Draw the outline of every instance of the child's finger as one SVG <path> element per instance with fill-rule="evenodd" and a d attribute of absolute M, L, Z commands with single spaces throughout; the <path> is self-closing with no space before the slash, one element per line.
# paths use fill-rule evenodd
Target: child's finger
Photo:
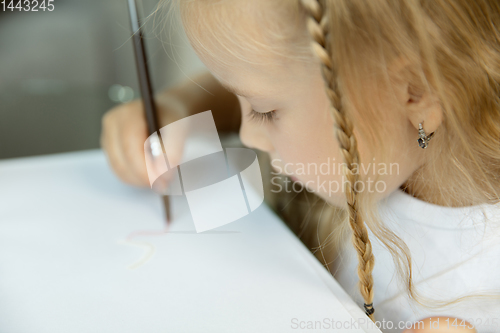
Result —
<path fill-rule="evenodd" d="M 132 119 L 127 119 L 124 123 L 121 130 L 122 132 L 121 136 L 124 147 L 124 154 L 127 164 L 130 168 L 130 172 L 134 174 L 135 177 L 138 181 L 138 185 L 143 186 L 148 186 L 149 184 L 148 176 L 145 162 L 144 145 L 146 138 L 147 130 L 144 122 L 140 121 L 143 119 L 134 119 L 135 117 L 130 118 Z"/>
<path fill-rule="evenodd" d="M 104 133 L 105 139 L 104 140 L 106 144 L 105 149 L 111 167 L 120 179 L 127 183 L 134 185 L 140 185 L 141 183 L 140 179 L 131 172 L 129 164 L 125 156 L 125 150 L 124 148 L 120 130 L 120 122 L 115 118 L 116 114 L 114 115 L 110 115 L 104 127 L 105 135 Z"/>

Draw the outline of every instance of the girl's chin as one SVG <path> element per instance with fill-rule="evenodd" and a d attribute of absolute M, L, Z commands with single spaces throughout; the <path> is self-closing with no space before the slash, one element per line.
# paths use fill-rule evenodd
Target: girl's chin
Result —
<path fill-rule="evenodd" d="M 345 196 L 341 193 L 330 193 L 330 196 L 326 193 L 321 192 L 317 192 L 316 189 L 306 189 L 310 192 L 314 193 L 325 201 L 330 205 L 342 208 L 346 205 L 346 201 Z M 293 175 L 287 175 L 287 177 L 295 183 L 299 183 L 303 184 L 306 183 Z"/>
<path fill-rule="evenodd" d="M 346 199 L 343 195 L 336 193 L 329 196 L 327 194 L 323 193 L 315 193 L 331 206 L 334 206 L 338 208 L 347 208 L 347 204 Z"/>

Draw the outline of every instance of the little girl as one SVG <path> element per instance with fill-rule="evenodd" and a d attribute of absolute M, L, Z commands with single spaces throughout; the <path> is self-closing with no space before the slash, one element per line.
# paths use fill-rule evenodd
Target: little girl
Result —
<path fill-rule="evenodd" d="M 500 48 L 500 3 L 496 0 L 217 0 L 183 0 L 169 4 L 179 11 L 184 28 L 192 46 L 210 72 L 159 94 L 157 100 L 163 125 L 187 115 L 211 109 L 219 131 L 234 131 L 240 126 L 240 138 L 246 146 L 268 153 L 273 169 L 268 191 L 281 198 L 273 201 L 291 226 L 324 263 L 343 287 L 374 321 L 386 321 L 383 332 L 500 332 Z M 129 184 L 148 186 L 142 147 L 147 136 L 140 100 L 111 109 L 103 119 L 102 145 L 115 172 Z M 401 322 L 416 322 L 412 331 Z"/>

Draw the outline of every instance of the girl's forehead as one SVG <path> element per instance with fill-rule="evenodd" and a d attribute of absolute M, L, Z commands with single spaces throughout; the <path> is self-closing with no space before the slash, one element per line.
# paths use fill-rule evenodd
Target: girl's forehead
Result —
<path fill-rule="evenodd" d="M 281 89 L 285 87 L 285 83 L 290 79 L 288 71 L 284 70 L 278 65 L 251 64 L 245 61 L 231 60 L 235 65 L 223 65 L 200 55 L 200 57 L 210 71 L 219 82 L 230 91 L 237 95 L 248 98 L 255 99 L 264 99 L 281 94 Z"/>
<path fill-rule="evenodd" d="M 303 69 L 311 65 L 311 56 L 309 38 L 306 29 L 296 22 L 303 21 L 293 15 L 295 10 L 291 4 L 298 1 L 285 0 L 278 11 L 275 7 L 280 0 L 241 0 L 201 1 L 181 2 L 181 15 L 185 31 L 192 46 L 204 64 L 221 83 L 240 96 L 268 96 L 281 94 L 282 90 L 296 78 L 306 75 L 308 71 Z"/>
<path fill-rule="evenodd" d="M 283 83 L 290 79 L 290 74 L 294 72 L 293 65 L 284 63 L 284 59 L 282 59 L 268 51 L 264 48 L 254 53 L 238 54 L 238 46 L 233 44 L 222 46 L 199 39 L 194 38 L 190 41 L 193 47 L 200 59 L 217 79 L 229 90 L 238 95 L 246 97 L 262 97 L 277 94 L 276 88 L 283 85 Z"/>

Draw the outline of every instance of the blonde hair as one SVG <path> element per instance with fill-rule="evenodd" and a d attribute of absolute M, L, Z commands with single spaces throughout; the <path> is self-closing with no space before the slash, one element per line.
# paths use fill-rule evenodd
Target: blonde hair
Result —
<path fill-rule="evenodd" d="M 455 303 L 468 297 L 462 297 L 449 301 L 436 301 L 418 294 L 412 281 L 411 257 L 406 244 L 380 222 L 373 197 L 357 191 L 353 184 L 361 180 L 352 165 L 360 163 L 353 120 L 359 117 L 359 110 L 372 121 L 358 126 L 357 133 L 373 144 L 373 148 L 388 154 L 390 147 L 383 143 L 381 129 L 388 127 L 377 117 L 382 111 L 365 98 L 366 88 L 374 92 L 369 96 L 378 96 L 377 92 L 392 89 L 386 65 L 401 57 L 408 59 L 412 66 L 405 74 L 412 90 L 419 93 L 432 91 L 438 96 L 443 108 L 444 118 L 432 141 L 433 149 L 426 151 L 429 162 L 417 171 L 406 184 L 414 187 L 416 196 L 427 188 L 433 188 L 436 201 L 448 206 L 456 206 L 497 203 L 499 199 L 500 174 L 500 3 L 496 0 L 320 0 L 277 0 L 266 2 L 273 10 L 256 15 L 248 8 L 237 10 L 244 2 L 183 0 L 180 14 L 184 22 L 192 15 L 196 15 L 197 26 L 185 26 L 185 30 L 195 40 L 202 34 L 211 35 L 218 48 L 224 48 L 235 58 L 253 63 L 267 60 L 256 57 L 263 49 L 288 59 L 303 61 L 315 66 L 320 65 L 336 126 L 335 132 L 346 164 L 344 172 L 347 179 L 345 191 L 348 210 L 344 213 L 317 203 L 320 219 L 316 228 L 311 225 L 294 225 L 304 236 L 309 244 L 316 244 L 321 251 L 329 245 L 331 252 L 339 248 L 346 230 L 341 227 L 349 224 L 359 263 L 359 288 L 364 300 L 366 313 L 374 320 L 372 304 L 374 295 L 372 272 L 375 260 L 368 235 L 367 226 L 391 253 L 404 286 L 410 298 L 423 306 L 436 308 Z M 241 31 L 227 23 L 236 19 L 242 22 L 250 17 L 268 28 L 265 36 L 252 32 Z M 214 46 L 198 43 L 208 51 Z M 345 221 L 332 223 L 332 216 Z M 367 76 L 373 84 L 366 86 Z M 204 11 L 212 6 L 218 10 Z M 278 13 L 284 17 L 280 20 L 276 19 Z M 328 266 L 327 258 L 322 261 Z"/>

